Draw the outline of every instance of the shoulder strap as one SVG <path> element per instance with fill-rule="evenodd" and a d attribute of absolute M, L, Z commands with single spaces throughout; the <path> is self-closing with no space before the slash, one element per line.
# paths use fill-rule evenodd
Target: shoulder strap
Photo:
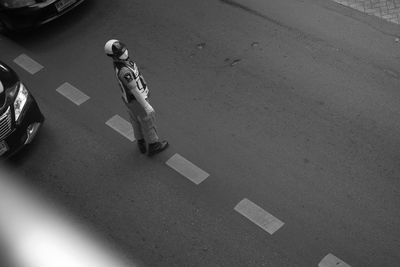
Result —
<path fill-rule="evenodd" d="M 122 92 L 122 97 L 125 102 L 128 103 L 135 99 L 134 95 L 126 88 L 120 79 L 119 74 L 122 68 L 127 66 L 121 62 L 114 62 L 114 66 L 115 74 L 121 90 Z"/>

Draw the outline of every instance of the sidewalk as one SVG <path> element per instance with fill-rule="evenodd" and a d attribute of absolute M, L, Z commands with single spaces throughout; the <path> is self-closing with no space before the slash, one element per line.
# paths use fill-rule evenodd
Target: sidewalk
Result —
<path fill-rule="evenodd" d="M 393 23 L 400 24 L 400 0 L 333 0 L 336 2 L 343 5 L 360 11 L 364 13 L 378 17 Z"/>

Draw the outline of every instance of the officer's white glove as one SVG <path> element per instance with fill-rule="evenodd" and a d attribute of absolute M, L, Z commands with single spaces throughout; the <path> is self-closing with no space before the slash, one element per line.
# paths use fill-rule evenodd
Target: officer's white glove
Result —
<path fill-rule="evenodd" d="M 151 107 L 153 106 L 147 105 L 145 109 L 145 110 L 147 117 L 148 118 L 153 117 L 155 114 L 155 112 L 153 108 Z"/>
<path fill-rule="evenodd" d="M 136 99 L 144 109 L 146 113 L 146 117 L 149 118 L 155 115 L 155 112 L 153 108 L 140 92 L 137 87 L 136 83 L 134 82 L 130 82 L 128 85 L 131 91 L 135 97 Z"/>

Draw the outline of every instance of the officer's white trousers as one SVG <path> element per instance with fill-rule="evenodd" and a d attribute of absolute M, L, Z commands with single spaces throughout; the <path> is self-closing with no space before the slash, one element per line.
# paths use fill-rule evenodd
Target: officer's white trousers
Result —
<path fill-rule="evenodd" d="M 147 144 L 154 143 L 159 141 L 159 136 L 158 138 L 155 122 L 155 116 L 148 116 L 142 106 L 138 102 L 134 100 L 129 103 L 124 102 L 127 107 L 136 140 L 145 139 Z"/>

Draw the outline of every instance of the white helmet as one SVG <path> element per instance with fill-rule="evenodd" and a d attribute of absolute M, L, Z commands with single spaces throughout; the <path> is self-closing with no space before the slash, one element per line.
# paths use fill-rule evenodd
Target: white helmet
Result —
<path fill-rule="evenodd" d="M 124 44 L 118 40 L 114 39 L 110 39 L 112 40 L 107 41 L 104 47 L 104 50 L 106 54 L 107 55 L 114 58 L 119 58 L 126 53 L 127 55 L 128 51 L 125 45 L 126 44 Z"/>

